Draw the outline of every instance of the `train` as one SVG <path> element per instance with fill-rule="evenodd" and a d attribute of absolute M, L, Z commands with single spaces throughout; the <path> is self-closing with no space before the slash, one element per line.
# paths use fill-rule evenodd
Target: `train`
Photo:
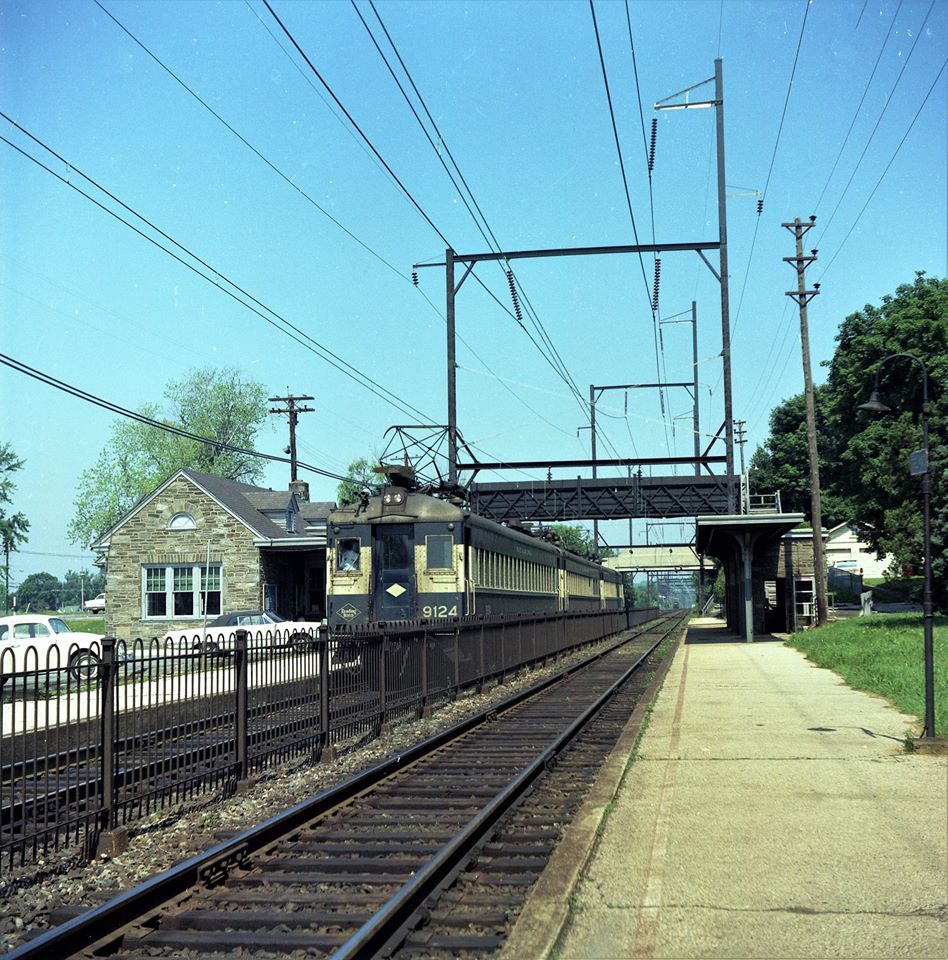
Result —
<path fill-rule="evenodd" d="M 359 503 L 338 509 L 329 516 L 327 551 L 327 618 L 330 629 L 404 620 L 434 620 L 546 612 L 621 609 L 625 606 L 621 574 L 536 536 L 474 514 L 459 501 L 438 498 L 424 491 L 388 482 L 376 495 L 363 494 Z"/>

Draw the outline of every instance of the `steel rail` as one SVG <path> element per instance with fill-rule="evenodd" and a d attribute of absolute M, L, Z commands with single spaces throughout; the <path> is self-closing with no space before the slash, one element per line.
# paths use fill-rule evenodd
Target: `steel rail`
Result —
<path fill-rule="evenodd" d="M 663 617 L 640 625 L 627 636 L 589 657 L 440 732 L 393 757 L 376 764 L 346 781 L 298 804 L 229 839 L 166 870 L 147 881 L 19 946 L 7 955 L 3 960 L 59 960 L 117 935 L 121 930 L 197 884 L 221 877 L 233 867 L 245 863 L 253 853 L 315 820 L 391 775 L 539 693 L 557 684 L 663 622 L 678 617 Z"/>
<path fill-rule="evenodd" d="M 432 895 L 463 867 L 475 849 L 500 819 L 550 766 L 556 758 L 640 668 L 643 663 L 681 622 L 679 618 L 643 654 L 580 715 L 544 749 L 431 859 L 331 956 L 331 960 L 369 960 L 380 955 L 387 956 L 407 933 L 413 918 Z"/>

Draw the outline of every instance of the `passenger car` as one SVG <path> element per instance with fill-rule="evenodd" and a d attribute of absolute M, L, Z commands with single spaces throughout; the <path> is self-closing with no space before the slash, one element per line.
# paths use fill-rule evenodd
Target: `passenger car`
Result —
<path fill-rule="evenodd" d="M 58 617 L 36 614 L 25 614 L 0 617 L 0 679 L 5 680 L 11 673 L 26 670 L 67 667 L 75 679 L 91 679 L 96 675 L 100 661 L 102 634 L 72 631 L 64 621 Z M 36 655 L 27 656 L 27 650 L 35 647 Z"/>
<path fill-rule="evenodd" d="M 621 574 L 541 538 L 476 515 L 462 505 L 393 483 L 362 502 L 336 510 L 329 516 L 327 593 L 328 621 L 331 630 L 383 621 L 458 619 L 471 616 L 494 616 L 622 609 L 625 602 Z"/>
<path fill-rule="evenodd" d="M 104 612 L 106 603 L 105 593 L 101 593 L 93 598 L 84 602 L 83 607 L 85 610 L 93 612 Z"/>
<path fill-rule="evenodd" d="M 236 632 L 241 629 L 247 630 L 249 642 L 259 644 L 261 640 L 269 641 L 270 646 L 297 646 L 308 643 L 311 634 L 315 635 L 317 624 L 286 620 L 274 611 L 238 611 L 222 615 L 207 624 L 170 632 L 164 636 L 165 641 L 189 647 L 193 650 L 208 652 L 233 649 Z"/>

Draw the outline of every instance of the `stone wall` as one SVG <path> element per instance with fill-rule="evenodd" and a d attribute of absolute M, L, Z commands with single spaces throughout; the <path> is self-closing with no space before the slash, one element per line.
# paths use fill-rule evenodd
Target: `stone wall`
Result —
<path fill-rule="evenodd" d="M 169 630 L 186 628 L 202 621 L 198 619 L 142 619 L 142 565 L 147 564 L 205 564 L 210 540 L 210 562 L 222 564 L 222 610 L 262 608 L 260 557 L 252 532 L 184 477 L 180 477 L 113 533 L 108 553 L 106 575 L 106 632 L 125 640 L 139 637 L 161 636 Z M 195 519 L 194 530 L 168 530 L 168 522 L 177 513 L 187 513 Z"/>

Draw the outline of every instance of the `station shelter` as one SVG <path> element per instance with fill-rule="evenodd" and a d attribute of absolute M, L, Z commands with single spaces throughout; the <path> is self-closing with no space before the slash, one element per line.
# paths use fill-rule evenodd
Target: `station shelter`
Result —
<path fill-rule="evenodd" d="M 751 642 L 755 634 L 790 633 L 813 624 L 815 616 L 815 599 L 812 530 L 802 527 L 803 513 L 749 513 L 738 515 L 698 516 L 697 521 L 696 550 L 699 554 L 716 558 L 725 569 L 726 589 L 724 613 L 729 629 Z"/>

